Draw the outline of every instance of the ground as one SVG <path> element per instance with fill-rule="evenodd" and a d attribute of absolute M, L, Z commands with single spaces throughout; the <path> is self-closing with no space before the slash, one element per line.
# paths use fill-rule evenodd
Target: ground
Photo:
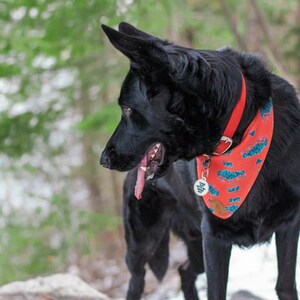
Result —
<path fill-rule="evenodd" d="M 249 299 L 277 300 L 275 289 L 277 273 L 277 268 L 275 244 L 273 239 L 269 245 L 256 246 L 250 249 L 240 249 L 234 246 L 231 258 L 229 279 L 228 286 L 228 299 L 232 300 Z M 69 271 L 77 273 L 98 290 L 114 298 L 123 299 L 126 292 L 129 275 L 123 260 L 124 254 L 124 242 L 118 238 L 118 241 L 109 252 L 111 256 L 108 259 L 104 253 L 103 257 L 95 262 L 91 262 L 83 268 L 78 269 L 75 267 Z M 180 282 L 177 270 L 178 266 L 186 259 L 186 252 L 184 244 L 178 239 L 173 238 L 171 244 L 170 266 L 167 274 L 162 283 L 158 284 L 151 271 L 147 272 L 145 294 L 143 300 L 182 300 L 184 299 L 180 290 Z M 205 274 L 198 276 L 197 286 L 201 300 L 207 300 L 206 295 L 206 281 Z M 257 298 L 246 296 L 241 297 L 237 292 L 243 290 L 255 294 Z M 297 281 L 299 287 L 300 285 L 300 265 L 298 261 L 297 268 Z M 84 271 L 87 268 L 89 272 Z"/>

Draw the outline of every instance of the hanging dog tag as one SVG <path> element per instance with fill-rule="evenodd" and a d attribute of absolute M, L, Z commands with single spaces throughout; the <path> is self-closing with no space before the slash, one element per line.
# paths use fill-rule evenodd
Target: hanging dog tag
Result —
<path fill-rule="evenodd" d="M 197 180 L 194 184 L 194 191 L 197 195 L 202 196 L 206 195 L 208 193 L 209 189 L 209 185 L 205 177 L 201 177 L 203 178 Z"/>

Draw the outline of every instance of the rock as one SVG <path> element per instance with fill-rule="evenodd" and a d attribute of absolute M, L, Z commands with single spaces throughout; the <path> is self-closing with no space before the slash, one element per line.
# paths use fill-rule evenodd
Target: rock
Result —
<path fill-rule="evenodd" d="M 254 294 L 251 293 L 247 291 L 239 291 L 235 293 L 234 293 L 231 298 L 231 300 L 264 300 L 264 299 L 254 295 Z"/>
<path fill-rule="evenodd" d="M 39 277 L 25 281 L 16 282 L 10 283 L 0 287 L 0 300 L 110 300 L 107 296 L 99 292 L 80 279 L 79 277 L 69 274 L 56 274 L 48 277 Z"/>

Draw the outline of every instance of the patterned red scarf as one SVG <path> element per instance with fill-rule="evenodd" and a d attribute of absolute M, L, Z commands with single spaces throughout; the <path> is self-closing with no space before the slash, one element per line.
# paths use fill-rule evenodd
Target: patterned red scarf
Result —
<path fill-rule="evenodd" d="M 231 217 L 239 208 L 243 204 L 261 169 L 265 161 L 270 145 L 272 139 L 274 123 L 273 108 L 271 98 L 267 105 L 259 111 L 247 129 L 240 144 L 230 150 L 219 156 L 213 155 L 214 156 L 201 155 L 196 158 L 197 166 L 197 172 L 199 180 L 196 181 L 194 187 L 195 193 L 203 197 L 204 202 L 213 215 L 223 219 Z"/>

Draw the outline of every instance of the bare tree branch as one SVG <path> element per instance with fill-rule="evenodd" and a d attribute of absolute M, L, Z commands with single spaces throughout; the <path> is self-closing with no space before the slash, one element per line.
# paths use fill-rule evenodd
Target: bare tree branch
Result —
<path fill-rule="evenodd" d="M 252 0 L 248 0 L 247 3 L 247 27 L 246 25 L 247 30 L 245 34 L 245 38 L 247 42 L 247 46 L 249 51 L 252 51 L 257 52 L 261 51 L 261 36 L 259 33 L 259 26 L 257 21 L 257 17 L 252 5 Z"/>
<path fill-rule="evenodd" d="M 249 2 L 252 4 L 253 8 L 256 13 L 258 22 L 270 49 L 269 53 L 273 56 L 273 61 L 278 69 L 285 77 L 289 77 L 288 72 L 284 64 L 283 65 L 283 60 L 281 55 L 278 50 L 279 47 L 276 44 L 274 39 L 273 39 L 269 29 L 269 25 L 268 24 L 265 16 L 258 5 L 256 0 L 253 0 Z"/>
<path fill-rule="evenodd" d="M 283 60 L 280 53 L 278 52 L 278 48 L 272 37 L 270 33 L 269 26 L 265 16 L 257 4 L 257 0 L 249 0 L 249 4 L 248 9 L 252 8 L 255 15 L 255 19 L 257 22 L 258 27 L 261 31 L 266 42 L 264 46 L 261 42 L 258 50 L 267 55 L 268 59 L 272 64 L 279 72 L 285 78 L 290 82 L 296 86 L 295 78 L 294 80 L 291 75 L 283 64 Z M 247 45 L 248 43 L 247 35 L 243 36 L 237 29 L 237 22 L 236 17 L 232 13 L 228 4 L 227 0 L 218 0 L 228 21 L 232 32 L 235 38 L 240 49 L 246 51 L 256 51 L 253 49 Z M 253 20 L 248 19 L 252 22 Z"/>
<path fill-rule="evenodd" d="M 230 8 L 229 8 L 227 3 L 226 0 L 219 0 L 225 14 L 229 22 L 231 30 L 236 39 L 238 46 L 241 50 L 247 51 L 247 45 L 245 40 L 239 32 L 237 28 L 237 22 L 236 18 L 231 12 Z"/>

